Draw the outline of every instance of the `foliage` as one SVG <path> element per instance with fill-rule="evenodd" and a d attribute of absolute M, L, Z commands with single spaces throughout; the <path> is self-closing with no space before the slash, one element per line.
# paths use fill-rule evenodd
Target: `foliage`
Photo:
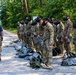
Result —
<path fill-rule="evenodd" d="M 42 15 L 44 17 L 53 17 L 63 19 L 63 15 L 68 14 L 70 14 L 72 21 L 75 22 L 76 18 L 76 12 L 75 14 L 76 10 L 76 7 L 75 9 L 76 5 L 76 0 L 27 0 L 28 7 L 29 13 L 29 15 L 33 16 Z M 26 10 L 24 0 L 6 0 L 2 3 L 3 5 L 2 6 L 2 10 L 1 17 L 2 23 L 4 27 L 12 28 L 16 28 L 17 22 L 19 20 L 21 20 L 25 18 L 26 14 Z M 24 2 L 21 2 L 22 1 Z"/>

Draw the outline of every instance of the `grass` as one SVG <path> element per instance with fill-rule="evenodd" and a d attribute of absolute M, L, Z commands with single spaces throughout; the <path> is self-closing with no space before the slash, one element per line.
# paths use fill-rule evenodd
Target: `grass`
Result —
<path fill-rule="evenodd" d="M 15 28 L 3 28 L 6 30 L 11 32 L 15 34 L 17 34 L 17 29 Z"/>

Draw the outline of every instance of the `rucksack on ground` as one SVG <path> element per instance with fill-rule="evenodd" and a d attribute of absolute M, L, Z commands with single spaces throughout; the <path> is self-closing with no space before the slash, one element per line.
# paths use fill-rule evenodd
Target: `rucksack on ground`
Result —
<path fill-rule="evenodd" d="M 42 57 L 41 59 L 41 54 L 40 54 L 38 52 L 34 52 L 37 54 L 35 55 L 35 53 L 32 58 L 31 60 L 30 58 L 30 62 L 28 63 L 30 63 L 30 67 L 35 68 L 40 68 L 41 67 Z M 39 54 L 38 56 L 36 55 L 38 54 Z"/>

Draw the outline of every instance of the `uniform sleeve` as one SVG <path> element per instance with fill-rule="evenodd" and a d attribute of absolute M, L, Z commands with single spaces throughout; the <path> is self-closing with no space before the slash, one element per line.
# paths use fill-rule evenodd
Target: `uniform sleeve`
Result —
<path fill-rule="evenodd" d="M 54 42 L 53 37 L 54 39 L 54 30 L 53 26 L 51 26 L 49 27 L 50 33 L 50 41 L 49 42 L 53 43 Z"/>
<path fill-rule="evenodd" d="M 62 30 L 64 30 L 64 25 L 65 24 L 61 23 L 62 27 Z"/>
<path fill-rule="evenodd" d="M 65 24 L 61 23 L 62 29 L 61 27 L 62 31 L 61 29 L 61 35 L 63 35 L 64 29 L 64 25 Z"/>

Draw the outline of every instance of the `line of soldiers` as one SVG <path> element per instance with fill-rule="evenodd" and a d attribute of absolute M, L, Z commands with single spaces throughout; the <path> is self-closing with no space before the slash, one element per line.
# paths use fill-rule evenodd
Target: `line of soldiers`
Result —
<path fill-rule="evenodd" d="M 65 22 L 65 23 L 64 25 L 60 19 L 49 18 L 45 18 L 43 21 L 42 16 L 38 16 L 36 19 L 32 20 L 31 17 L 32 16 L 26 16 L 25 22 L 23 19 L 21 22 L 18 22 L 17 31 L 18 36 L 20 41 L 24 42 L 26 47 L 30 47 L 34 49 L 35 50 L 37 51 L 35 52 L 40 52 L 42 54 L 43 58 L 42 62 L 43 60 L 43 64 L 44 62 L 47 66 L 47 67 L 51 68 L 52 60 L 52 51 L 53 47 L 56 47 L 61 50 L 62 55 L 64 51 L 65 48 L 66 52 L 70 52 L 71 50 L 70 44 L 72 40 L 72 36 L 71 34 L 73 26 L 73 24 L 70 19 L 70 16 L 69 15 L 65 15 L 63 18 Z M 76 30 L 75 28 L 74 39 L 75 51 L 76 53 L 76 41 L 75 43 L 76 39 Z"/>

